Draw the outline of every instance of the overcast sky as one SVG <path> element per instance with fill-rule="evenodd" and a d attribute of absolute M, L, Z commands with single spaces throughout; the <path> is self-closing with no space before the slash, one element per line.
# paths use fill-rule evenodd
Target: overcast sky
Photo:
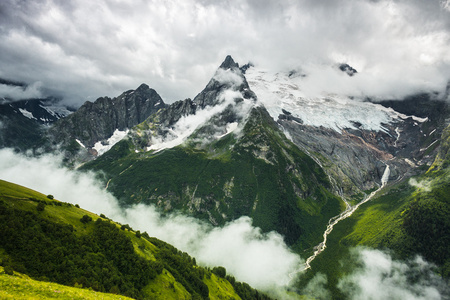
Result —
<path fill-rule="evenodd" d="M 299 68 L 310 70 L 344 62 L 348 63 L 368 78 L 365 85 L 372 85 L 371 92 L 378 90 L 378 83 L 393 89 L 404 84 L 404 90 L 415 86 L 442 91 L 450 77 L 450 0 L 288 0 L 284 1 L 254 0 L 219 1 L 205 0 L 73 0 L 0 0 L 0 78 L 33 84 L 33 93 L 45 95 L 50 90 L 65 96 L 68 101 L 80 105 L 86 100 L 92 101 L 101 96 L 117 96 L 123 91 L 136 88 L 142 83 L 146 83 L 157 91 L 167 103 L 194 96 L 205 86 L 228 53 L 241 65 L 251 60 L 257 67 L 280 71 Z M 14 94 L 9 88 L 0 88 L 0 97 Z"/>

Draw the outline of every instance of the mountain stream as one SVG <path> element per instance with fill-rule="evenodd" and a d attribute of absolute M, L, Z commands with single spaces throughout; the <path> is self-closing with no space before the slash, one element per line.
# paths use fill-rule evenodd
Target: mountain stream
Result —
<path fill-rule="evenodd" d="M 381 185 L 378 189 L 374 191 L 368 196 L 356 205 L 352 206 L 344 199 L 347 207 L 345 211 L 329 220 L 327 227 L 323 235 L 323 241 L 313 248 L 317 249 L 314 252 L 299 269 L 289 274 L 290 279 L 294 278 L 295 274 L 305 271 L 311 268 L 310 264 L 320 253 L 324 251 L 326 247 L 327 237 L 332 231 L 335 225 L 339 222 L 349 217 L 357 210 L 359 206 L 367 202 L 373 198 L 382 188 L 384 188 L 388 181 L 390 173 L 390 167 L 386 163 L 386 167 L 382 176 L 381 181 Z"/>

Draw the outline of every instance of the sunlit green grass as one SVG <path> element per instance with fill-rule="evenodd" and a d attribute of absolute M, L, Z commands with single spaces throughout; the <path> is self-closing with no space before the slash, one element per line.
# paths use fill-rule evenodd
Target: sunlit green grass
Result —
<path fill-rule="evenodd" d="M 12 299 L 16 300 L 23 299 L 75 299 L 73 300 L 82 299 L 102 299 L 107 300 L 132 299 L 124 296 L 97 292 L 91 290 L 65 286 L 59 284 L 34 280 L 25 275 L 15 272 L 14 275 L 8 275 L 4 273 L 3 267 L 0 267 L 0 299 Z"/>
<path fill-rule="evenodd" d="M 105 220 L 97 215 L 68 203 L 64 203 L 30 189 L 0 179 L 0 200 L 5 207 L 32 212 L 36 217 L 64 225 L 72 225 L 76 235 L 80 237 L 94 233 L 95 222 L 98 218 Z M 116 296 L 112 294 L 105 294 L 87 289 L 76 288 L 48 282 L 34 280 L 26 275 L 15 272 L 15 276 L 6 275 L 1 267 L 0 272 L 0 299 L 50 299 L 54 298 L 63 299 L 130 299 L 123 296 Z M 143 289 L 144 295 L 150 299 L 193 299 L 191 295 L 181 283 L 165 268 L 157 277 L 151 280 Z M 157 261 L 157 256 L 165 243 L 149 237 L 148 233 L 142 233 L 139 238 L 136 231 L 127 226 L 125 230 L 120 230 L 121 233 L 129 238 L 136 253 L 140 256 L 151 261 Z M 208 286 L 210 299 L 240 299 L 230 282 L 216 276 L 210 271 L 203 269 L 204 274 L 201 280 Z M 7 261 L 12 257 L 11 253 L 7 253 L 0 245 L 0 262 Z M 170 259 L 179 259 L 180 254 L 173 253 L 176 249 L 169 245 L 170 251 L 174 256 Z M 86 214 L 94 221 L 83 223 L 80 219 Z M 46 203 L 43 210 L 38 210 L 38 204 Z M 120 229 L 122 224 L 112 222 Z M 181 272 L 175 268 L 174 272 Z M 191 266 L 195 269 L 201 267 Z"/>

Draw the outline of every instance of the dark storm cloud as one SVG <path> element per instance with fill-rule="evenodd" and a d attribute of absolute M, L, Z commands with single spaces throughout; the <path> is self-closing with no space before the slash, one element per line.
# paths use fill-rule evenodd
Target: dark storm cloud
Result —
<path fill-rule="evenodd" d="M 450 12 L 448 1 L 430 0 L 364 1 L 360 0 L 320 1 L 305 0 L 295 1 L 230 1 L 191 0 L 183 1 L 60 1 L 53 0 L 31 1 L 7 0 L 0 3 L 0 77 L 30 83 L 40 81 L 45 89 L 62 93 L 69 101 L 80 104 L 104 95 L 115 96 L 144 82 L 153 87 L 169 102 L 188 97 L 194 97 L 206 84 L 226 55 L 230 54 L 241 64 L 250 61 L 261 67 L 279 71 L 301 67 L 310 73 L 308 85 L 311 93 L 320 91 L 377 95 L 401 95 L 420 89 L 441 90 L 450 76 L 450 42 L 449 38 Z M 332 78 L 331 68 L 325 67 L 340 62 L 348 62 L 364 75 L 353 82 L 341 82 L 336 86 L 321 83 L 320 78 Z"/>

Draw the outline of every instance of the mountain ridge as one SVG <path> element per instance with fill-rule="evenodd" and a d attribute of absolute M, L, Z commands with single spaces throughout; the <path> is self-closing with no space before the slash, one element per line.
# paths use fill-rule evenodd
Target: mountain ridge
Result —
<path fill-rule="evenodd" d="M 154 113 L 166 106 L 164 102 L 157 92 L 145 84 L 141 84 L 136 90 L 129 90 L 114 98 L 104 97 L 98 98 L 94 103 L 87 101 L 74 113 L 56 123 L 49 131 L 49 135 L 54 144 L 73 145 L 74 149 L 86 148 L 94 157 L 98 155 L 98 151 L 95 146 L 100 141 L 99 147 L 109 138 L 113 135 L 116 130 L 120 131 L 124 131 L 141 122 Z"/>
<path fill-rule="evenodd" d="M 105 184 L 124 206 L 139 203 L 154 204 L 164 211 L 180 210 L 209 221 L 214 225 L 220 225 L 244 215 L 252 216 L 255 225 L 261 227 L 266 232 L 274 230 L 283 234 L 288 244 L 297 246 L 303 249 L 312 247 L 318 240 L 329 219 L 340 212 L 341 201 L 330 192 L 331 186 L 328 178 L 318 165 L 286 138 L 275 121 L 270 117 L 265 108 L 257 103 L 256 97 L 243 79 L 244 75 L 230 57 L 221 65 L 232 66 L 226 70 L 220 68 L 202 92 L 194 99 L 201 99 L 196 102 L 177 102 L 160 111 L 132 129 L 128 136 L 103 155 L 83 166 L 83 170 L 103 171 Z M 177 120 L 173 123 L 166 121 L 165 114 L 182 103 L 197 103 L 195 112 Z M 188 124 L 189 118 L 202 119 L 186 134 L 182 133 L 178 136 L 176 121 Z M 155 136 L 178 142 L 173 144 L 163 141 L 161 147 L 155 146 Z M 224 81 L 224 76 L 230 80 Z"/>
<path fill-rule="evenodd" d="M 125 102 L 138 95 L 147 95 L 151 88 L 144 84 L 115 98 L 100 98 L 94 103 L 87 102 L 79 113 L 85 120 L 96 114 L 98 123 L 80 122 L 87 132 L 84 141 L 68 125 L 65 132 L 67 155 L 77 161 L 86 162 L 78 170 L 96 172 L 107 190 L 116 196 L 122 208 L 141 204 L 154 205 L 163 214 L 175 212 L 196 217 L 219 227 L 242 216 L 247 216 L 265 233 L 275 231 L 281 234 L 289 247 L 302 255 L 311 255 L 320 244 L 327 225 L 348 207 L 359 207 L 352 216 L 337 224 L 329 239 L 326 250 L 320 254 L 296 286 L 301 290 L 316 272 L 325 272 L 329 279 L 328 288 L 337 294 L 332 298 L 342 297 L 336 286 L 339 278 L 349 272 L 340 268 L 338 259 L 334 260 L 333 250 L 339 259 L 350 253 L 349 247 L 363 245 L 379 249 L 387 246 L 396 255 L 403 258 L 420 253 L 427 259 L 439 265 L 439 272 L 448 278 L 448 256 L 443 245 L 450 234 L 445 219 L 449 213 L 445 196 L 448 191 L 448 144 L 450 112 L 449 104 L 427 94 L 420 94 L 400 100 L 387 100 L 375 102 L 361 101 L 340 95 L 308 97 L 302 92 L 303 75 L 278 73 L 271 74 L 250 64 L 241 67 L 228 55 L 205 87 L 195 98 L 182 100 L 166 105 L 156 95 L 152 101 L 154 110 L 145 117 L 134 115 L 133 125 L 118 127 L 119 119 L 126 118 L 128 105 L 123 105 L 119 112 L 110 109 L 118 98 Z M 373 191 L 378 190 L 388 167 L 390 171 L 387 185 L 374 196 Z M 343 72 L 357 77 L 356 70 L 343 66 Z M 434 252 L 427 250 L 426 245 L 433 245 Z M 90 156 L 79 155 L 88 151 Z M 371 201 L 365 203 L 369 193 Z"/>

